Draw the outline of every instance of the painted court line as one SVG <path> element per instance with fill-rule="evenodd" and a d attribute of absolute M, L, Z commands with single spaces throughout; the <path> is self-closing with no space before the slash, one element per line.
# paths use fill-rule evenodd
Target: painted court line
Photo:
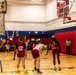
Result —
<path fill-rule="evenodd" d="M 61 74 L 57 73 L 54 71 L 50 69 L 49 70 L 56 75 L 60 75 Z M 45 66 L 46 65 L 40 64 L 42 66 L 47 69 L 49 68 Z M 33 60 L 34 59 L 28 58 L 29 59 Z"/>
<path fill-rule="evenodd" d="M 51 72 L 57 75 L 61 75 L 59 74 L 54 71 L 49 69 Z M 49 68 L 45 66 L 46 65 L 40 64 L 42 66 L 47 69 Z"/>

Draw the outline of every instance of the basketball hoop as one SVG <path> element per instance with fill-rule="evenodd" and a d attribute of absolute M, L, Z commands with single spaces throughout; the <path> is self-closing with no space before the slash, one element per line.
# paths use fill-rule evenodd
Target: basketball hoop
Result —
<path fill-rule="evenodd" d="M 75 10 L 76 6 L 75 0 L 73 0 L 73 2 L 67 5 L 63 8 L 63 24 L 74 22 L 76 22 L 76 8 Z"/>

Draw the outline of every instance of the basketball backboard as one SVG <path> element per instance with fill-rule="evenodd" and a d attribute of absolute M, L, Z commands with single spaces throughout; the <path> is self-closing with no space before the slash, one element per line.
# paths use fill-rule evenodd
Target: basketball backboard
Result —
<path fill-rule="evenodd" d="M 6 13 L 7 9 L 7 1 L 5 0 L 0 0 L 0 13 Z"/>
<path fill-rule="evenodd" d="M 63 9 L 63 24 L 74 22 L 76 22 L 76 0 L 71 0 L 68 5 L 66 5 Z"/>
<path fill-rule="evenodd" d="M 6 16 L 2 13 L 0 13 L 0 35 L 4 35 L 5 33 L 5 25 L 4 16 Z"/>

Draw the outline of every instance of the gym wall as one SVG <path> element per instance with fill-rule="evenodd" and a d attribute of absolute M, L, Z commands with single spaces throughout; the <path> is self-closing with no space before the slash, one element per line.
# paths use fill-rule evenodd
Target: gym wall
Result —
<path fill-rule="evenodd" d="M 70 38 L 72 43 L 71 54 L 76 54 L 76 31 L 72 31 L 74 32 L 69 32 L 57 33 L 55 35 L 60 44 L 61 48 L 61 52 L 67 53 L 66 52 L 66 41 L 69 37 Z"/>

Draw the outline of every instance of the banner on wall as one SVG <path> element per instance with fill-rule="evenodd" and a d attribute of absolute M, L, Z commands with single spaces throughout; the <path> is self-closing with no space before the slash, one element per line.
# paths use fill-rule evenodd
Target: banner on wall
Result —
<path fill-rule="evenodd" d="M 63 9 L 65 6 L 69 4 L 69 0 L 57 0 L 57 16 L 59 17 L 63 16 Z"/>

